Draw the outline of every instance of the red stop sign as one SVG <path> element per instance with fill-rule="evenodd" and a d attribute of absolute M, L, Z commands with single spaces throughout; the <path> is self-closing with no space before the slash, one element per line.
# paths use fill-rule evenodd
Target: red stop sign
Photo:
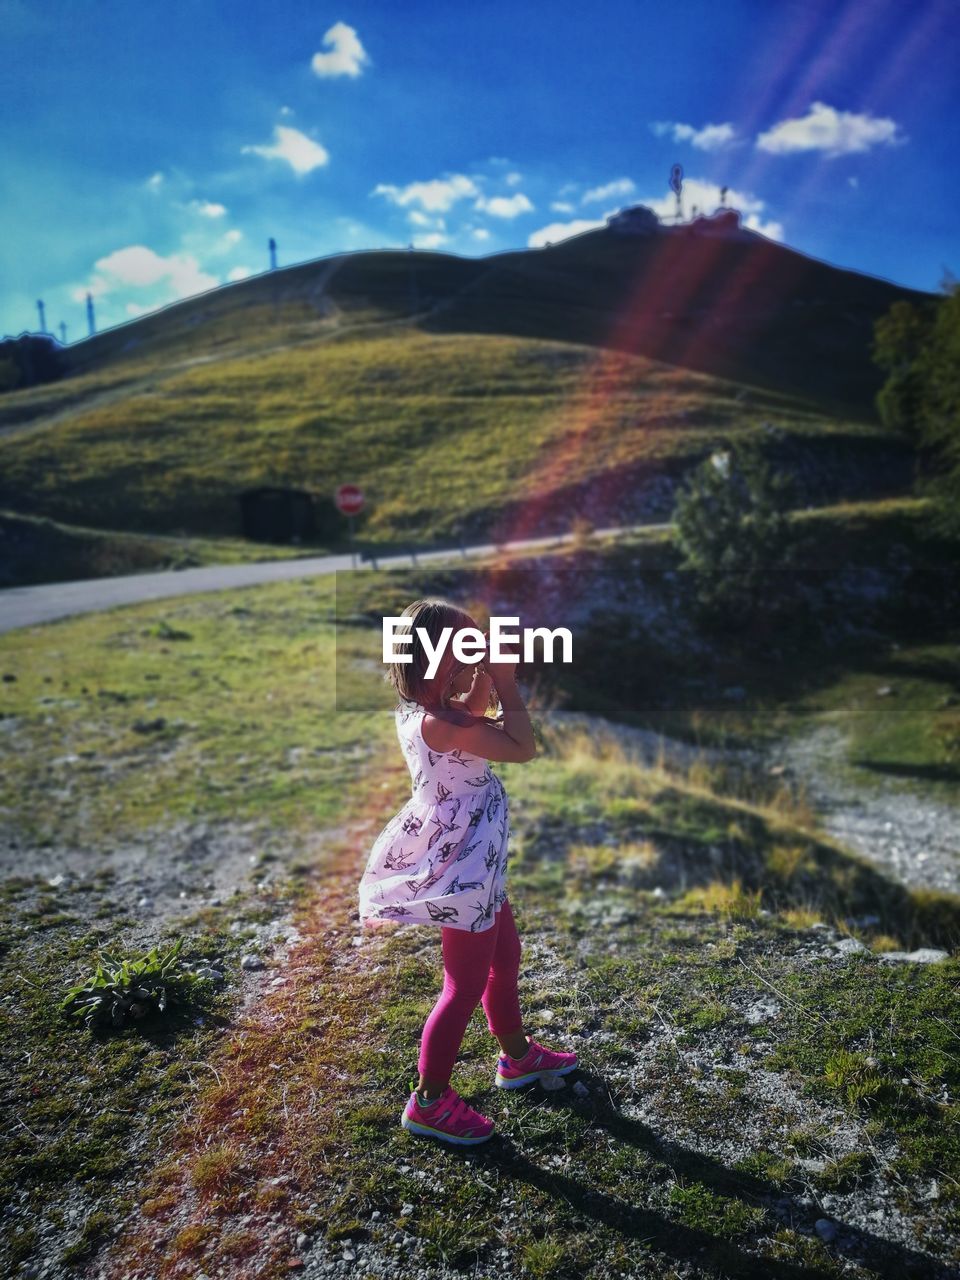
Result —
<path fill-rule="evenodd" d="M 338 487 L 334 496 L 336 505 L 341 512 L 346 515 L 355 515 L 362 509 L 364 502 L 363 493 L 357 485 L 345 484 Z"/>

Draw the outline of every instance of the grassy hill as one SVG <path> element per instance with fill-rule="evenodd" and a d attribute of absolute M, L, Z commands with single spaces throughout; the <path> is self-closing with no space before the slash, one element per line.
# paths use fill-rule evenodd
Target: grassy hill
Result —
<path fill-rule="evenodd" d="M 371 542 L 566 529 L 573 509 L 611 522 L 668 518 L 676 479 L 723 438 L 777 428 L 770 451 L 801 477 L 801 503 L 889 496 L 909 489 L 912 461 L 907 447 L 877 426 L 870 407 L 878 376 L 868 357 L 873 320 L 909 290 L 830 266 L 748 233 L 738 240 L 707 239 L 682 226 L 645 239 L 595 231 L 552 247 L 475 259 L 411 252 L 360 253 L 301 264 L 204 294 L 66 348 L 67 379 L 0 397 L 0 505 L 13 511 L 102 530 L 222 538 L 240 534 L 238 492 L 261 482 L 310 488 L 325 495 L 345 479 L 362 484 L 370 499 L 361 532 Z"/>

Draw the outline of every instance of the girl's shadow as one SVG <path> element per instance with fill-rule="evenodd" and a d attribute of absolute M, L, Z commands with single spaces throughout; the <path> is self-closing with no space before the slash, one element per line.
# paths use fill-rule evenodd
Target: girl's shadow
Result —
<path fill-rule="evenodd" d="M 564 1199 L 576 1212 L 603 1223 L 625 1237 L 644 1242 L 674 1260 L 693 1262 L 707 1273 L 753 1280 L 834 1280 L 836 1270 L 745 1254 L 736 1244 L 699 1229 L 680 1224 L 608 1192 L 599 1191 L 573 1177 L 536 1164 L 499 1131 L 487 1145 L 463 1149 L 464 1156 L 498 1168 L 507 1176 L 521 1179 L 555 1199 Z M 564 1109 L 589 1118 L 614 1138 L 649 1154 L 656 1162 L 721 1194 L 767 1209 L 771 1202 L 789 1203 L 793 1227 L 806 1225 L 810 1231 L 816 1218 L 827 1216 L 816 1204 L 809 1210 L 781 1187 L 755 1174 L 730 1169 L 712 1158 L 675 1142 L 663 1143 L 652 1128 L 616 1110 L 602 1078 L 581 1068 L 564 1077 L 566 1089 L 546 1092 L 536 1083 L 513 1092 L 515 1102 L 532 1110 L 545 1108 Z M 840 1230 L 855 1236 L 857 1257 L 880 1276 L 896 1275 L 907 1280 L 955 1280 L 956 1272 L 933 1257 L 831 1218 Z M 571 1087 L 579 1079 L 590 1091 L 589 1099 L 578 1099 Z"/>

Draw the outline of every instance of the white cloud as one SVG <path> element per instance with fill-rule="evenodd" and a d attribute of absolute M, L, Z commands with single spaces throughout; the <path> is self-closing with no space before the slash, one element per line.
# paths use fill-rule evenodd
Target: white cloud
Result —
<path fill-rule="evenodd" d="M 858 188 L 859 184 L 859 180 L 857 176 L 849 176 L 847 179 L 848 185 L 853 188 Z"/>
<path fill-rule="evenodd" d="M 232 229 L 224 233 L 223 240 L 225 245 L 230 246 L 239 242 L 239 240 L 243 238 L 243 232 L 238 229 Z"/>
<path fill-rule="evenodd" d="M 778 242 L 782 242 L 784 238 L 784 230 L 781 223 L 774 221 L 764 222 L 755 214 L 750 214 L 743 221 L 743 226 Z"/>
<path fill-rule="evenodd" d="M 156 192 L 162 185 L 164 181 L 164 177 L 163 173 L 158 171 L 153 174 L 145 183 L 146 187 Z"/>
<path fill-rule="evenodd" d="M 287 117 L 294 114 L 293 109 L 286 105 L 280 107 L 279 115 Z"/>
<path fill-rule="evenodd" d="M 513 218 L 523 213 L 532 212 L 534 207 L 525 194 L 517 193 L 511 197 L 500 196 L 491 198 L 481 197 L 476 201 L 474 208 L 493 216 L 506 219 Z"/>
<path fill-rule="evenodd" d="M 130 289 L 144 289 L 162 285 L 166 286 L 169 301 L 191 296 L 215 287 L 220 283 L 216 278 L 202 271 L 195 257 L 185 253 L 174 253 L 164 258 L 144 245 L 130 245 L 95 261 L 95 273 L 88 284 L 74 289 L 71 295 L 75 301 L 83 301 L 88 290 L 95 298 Z"/>
<path fill-rule="evenodd" d="M 604 221 L 594 221 L 581 219 L 565 223 L 553 223 L 531 234 L 528 240 L 528 247 L 533 248 L 544 247 L 548 243 L 555 244 L 573 236 L 605 225 Z"/>
<path fill-rule="evenodd" d="M 250 277 L 253 273 L 251 268 L 242 265 L 238 265 L 230 269 L 227 275 L 228 282 L 236 282 Z"/>
<path fill-rule="evenodd" d="M 298 130 L 287 126 L 277 125 L 273 127 L 275 141 L 272 146 L 252 145 L 242 147 L 242 152 L 258 154 L 266 158 L 274 158 L 286 161 L 297 174 L 305 174 L 328 163 L 329 155 L 325 148 Z"/>
<path fill-rule="evenodd" d="M 420 235 L 414 237 L 413 243 L 416 248 L 427 249 L 433 249 L 438 247 L 448 241 L 448 237 L 440 232 L 432 232 Z"/>
<path fill-rule="evenodd" d="M 504 177 L 504 182 L 509 186 L 517 186 L 523 179 L 523 175 L 515 171 L 507 173 Z"/>
<path fill-rule="evenodd" d="M 550 207 L 552 211 L 560 213 L 573 213 L 575 205 L 566 201 L 558 201 L 551 202 Z"/>
<path fill-rule="evenodd" d="M 443 218 L 430 216 L 417 209 L 411 209 L 407 215 L 409 222 L 418 227 L 428 229 L 445 230 L 445 223 Z"/>
<path fill-rule="evenodd" d="M 693 147 L 706 151 L 712 151 L 720 149 L 732 142 L 737 134 L 734 127 L 731 123 L 709 124 L 700 129 L 682 122 L 661 121 L 651 125 L 652 131 L 658 136 L 670 135 L 674 141 L 689 141 Z"/>
<path fill-rule="evenodd" d="M 148 312 L 150 308 L 131 302 L 128 302 L 125 307 L 125 313 L 129 316 L 134 317 L 138 317 Z"/>
<path fill-rule="evenodd" d="M 384 196 L 394 204 L 404 207 L 414 204 L 429 212 L 439 213 L 448 211 L 457 200 L 480 195 L 474 181 L 464 175 L 456 174 L 440 179 L 410 183 L 403 189 L 391 184 L 378 184 L 371 194 Z"/>
<path fill-rule="evenodd" d="M 225 216 L 227 209 L 223 204 L 207 201 L 194 200 L 190 202 L 190 207 L 203 216 L 214 218 Z"/>
<path fill-rule="evenodd" d="M 490 231 L 484 228 L 476 228 L 472 230 L 472 237 L 479 241 L 487 241 L 490 237 Z"/>
<path fill-rule="evenodd" d="M 828 158 L 847 154 L 864 152 L 876 145 L 898 145 L 906 141 L 893 119 L 873 117 L 868 113 L 841 112 L 823 102 L 813 102 L 804 117 L 783 120 L 756 137 L 756 148 L 774 154 L 785 154 L 806 151 L 822 151 Z"/>
<path fill-rule="evenodd" d="M 356 77 L 360 75 L 363 67 L 368 64 L 370 60 L 354 28 L 343 22 L 337 22 L 325 33 L 322 43 L 326 52 L 318 52 L 313 55 L 311 62 L 311 68 L 315 74 L 321 77 L 349 76 Z"/>
<path fill-rule="evenodd" d="M 604 202 L 613 197 L 628 195 L 635 190 L 635 183 L 628 178 L 621 178 L 587 191 L 583 196 L 581 202 L 583 204 Z"/>

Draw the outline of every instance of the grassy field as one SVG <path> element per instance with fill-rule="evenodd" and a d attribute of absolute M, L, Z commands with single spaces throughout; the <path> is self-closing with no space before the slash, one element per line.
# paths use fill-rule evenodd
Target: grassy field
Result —
<path fill-rule="evenodd" d="M 554 493 L 611 480 L 622 493 L 626 478 L 647 468 L 684 469 L 719 439 L 754 435 L 768 419 L 815 451 L 823 440 L 859 443 L 865 457 L 882 432 L 863 423 L 832 420 L 810 408 L 778 397 L 758 396 L 746 411 L 735 386 L 635 357 L 596 352 L 591 348 L 491 336 L 441 336 L 405 331 L 379 337 L 293 347 L 251 360 L 245 355 L 146 380 L 141 389 L 98 401 L 102 374 L 88 374 L 72 383 L 74 403 L 52 427 L 6 437 L 0 500 L 17 510 L 104 529 L 226 537 L 239 532 L 238 492 L 259 484 L 292 484 L 328 494 L 345 478 L 362 485 L 370 510 L 359 526 L 362 538 L 379 543 L 414 535 L 423 541 L 452 536 L 460 528 L 483 530 L 514 504 L 535 509 Z"/>
<path fill-rule="evenodd" d="M 298 548 L 288 545 L 254 544 L 242 538 L 205 539 L 156 534 L 136 534 L 64 524 L 44 516 L 31 517 L 0 510 L 0 537 L 6 553 L 0 561 L 0 587 L 81 580 L 200 566 L 295 558 Z M 300 554 L 316 556 L 317 547 Z"/>
<path fill-rule="evenodd" d="M 498 1122 L 499 1141 L 466 1157 L 413 1142 L 397 1125 L 422 1026 L 442 979 L 436 937 L 405 930 L 356 943 L 356 883 L 372 837 L 409 791 L 383 684 L 371 680 L 376 634 L 349 627 L 334 649 L 334 582 L 320 578 L 121 609 L 0 636 L 3 764 L 3 1086 L 16 1122 L 4 1135 L 4 1236 L 9 1267 L 43 1258 L 57 1277 L 94 1265 L 109 1276 L 185 1276 L 243 1267 L 264 1276 L 287 1274 L 298 1258 L 357 1257 L 364 1275 L 395 1259 L 400 1274 L 635 1275 L 930 1275 L 960 1259 L 956 1026 L 960 901 L 951 895 L 903 890 L 821 833 L 803 795 L 767 776 L 740 788 L 722 766 L 643 767 L 606 734 L 549 731 L 535 705 L 542 750 L 534 764 L 498 766 L 512 799 L 511 894 L 526 947 L 521 992 L 531 1034 L 579 1050 L 583 1070 L 563 1092 L 504 1097 L 492 1088 L 493 1043 L 475 1018 L 455 1073 L 457 1087 Z M 169 1024 L 94 1035 L 60 1023 L 56 1001 L 94 965 L 98 948 L 135 950 L 182 935 L 189 955 L 222 965 L 226 987 Z M 732 735 L 787 731 L 798 717 L 852 708 L 869 667 L 851 651 L 845 669 L 818 670 L 815 653 L 783 671 L 778 693 L 752 688 L 722 726 Z M 875 748 L 933 764 L 929 709 L 956 684 L 956 644 L 902 639 L 896 659 L 918 684 L 901 702 L 898 737 Z M 659 678 L 693 741 L 717 708 L 667 666 Z M 883 952 L 927 944 L 953 951 L 939 966 L 885 964 Z M 399 594 L 436 585 L 438 577 L 381 575 Z M 838 1224 L 837 1242 L 822 1242 L 811 1224 L 824 1215 Z M 856 936 L 867 951 L 844 957 L 833 942 Z M 729 657 L 721 678 L 748 680 Z M 266 971 L 240 968 L 252 952 Z"/>

